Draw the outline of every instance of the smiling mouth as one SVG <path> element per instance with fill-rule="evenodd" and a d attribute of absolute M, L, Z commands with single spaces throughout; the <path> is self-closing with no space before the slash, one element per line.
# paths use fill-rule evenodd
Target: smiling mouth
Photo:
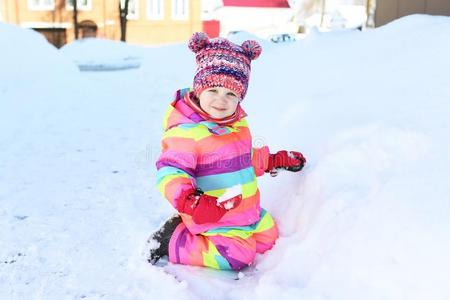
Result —
<path fill-rule="evenodd" d="M 228 109 L 224 108 L 220 108 L 214 107 L 212 108 L 219 111 L 225 111 Z"/>

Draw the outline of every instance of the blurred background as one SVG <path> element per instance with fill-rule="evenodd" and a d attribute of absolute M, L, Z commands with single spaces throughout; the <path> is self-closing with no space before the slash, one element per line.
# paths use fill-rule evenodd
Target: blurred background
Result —
<path fill-rule="evenodd" d="M 450 15 L 450 0 L 444 0 L 76 0 L 4 0 L 0 0 L 0 21 L 36 30 L 44 35 L 50 43 L 59 48 L 75 39 L 93 37 L 125 41 L 136 44 L 149 45 L 158 45 L 185 42 L 194 31 L 205 31 L 210 37 L 225 36 L 245 31 L 262 38 L 267 38 L 275 42 L 288 42 L 300 38 L 314 28 L 323 31 L 349 29 L 361 29 L 377 27 L 403 16 L 418 13 L 437 15 Z"/>

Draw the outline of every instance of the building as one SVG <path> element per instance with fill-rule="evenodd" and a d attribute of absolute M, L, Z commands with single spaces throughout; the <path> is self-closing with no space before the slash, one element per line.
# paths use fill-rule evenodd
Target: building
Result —
<path fill-rule="evenodd" d="M 127 42 L 139 44 L 163 44 L 179 42 L 185 42 L 194 32 L 202 30 L 201 11 L 201 0 L 129 0 L 129 13 L 127 19 Z M 73 0 L 4 0 L 1 2 L 0 15 L 3 22 L 15 24 L 19 26 L 34 29 L 45 35 L 50 42 L 59 47 L 73 40 L 75 36 L 73 22 Z M 119 1 L 125 0 L 78 0 L 78 22 L 80 26 L 79 37 L 95 36 L 115 40 L 120 40 L 120 24 Z"/>
<path fill-rule="evenodd" d="M 360 27 L 366 22 L 366 6 L 367 0 L 337 0 L 333 1 L 305 0 L 204 0 L 208 3 L 208 7 L 204 6 L 203 19 L 214 19 L 220 21 L 220 36 L 227 36 L 230 32 L 243 31 L 247 31 L 260 37 L 268 37 L 272 35 L 289 34 L 294 34 L 305 32 L 312 27 L 319 27 L 323 29 L 346 28 L 355 28 Z"/>
<path fill-rule="evenodd" d="M 333 1 L 297 0 L 130 0 L 127 29 L 127 41 L 136 44 L 162 44 L 184 42 L 196 31 L 206 31 L 212 38 L 219 35 L 226 36 L 231 32 L 247 31 L 264 38 L 273 34 L 301 32 L 300 28 L 316 26 L 328 28 L 336 27 L 357 27 L 364 22 L 370 26 L 381 26 L 397 18 L 414 13 L 424 13 L 436 15 L 450 15 L 450 0 L 339 0 Z M 74 40 L 73 0 L 0 0 L 0 21 L 14 24 L 39 31 L 52 43 L 58 47 Z M 120 39 L 120 23 L 119 2 L 124 0 L 77 0 L 79 32 L 79 37 L 90 37 L 94 36 L 116 40 Z M 336 20 L 346 21 L 338 24 Z M 369 21 L 365 21 L 368 13 Z"/>
<path fill-rule="evenodd" d="M 208 0 L 216 3 L 206 12 L 204 12 L 203 19 L 218 20 L 220 23 L 220 36 L 227 36 L 230 32 L 243 31 L 247 31 L 260 36 L 267 36 L 276 33 L 296 31 L 291 27 L 295 25 L 291 22 L 293 13 L 287 0 L 224 0 L 222 1 Z"/>
<path fill-rule="evenodd" d="M 403 16 L 418 13 L 424 14 L 439 15 L 445 15 L 450 16 L 450 0 L 376 0 L 375 21 L 375 26 L 381 26 Z"/>

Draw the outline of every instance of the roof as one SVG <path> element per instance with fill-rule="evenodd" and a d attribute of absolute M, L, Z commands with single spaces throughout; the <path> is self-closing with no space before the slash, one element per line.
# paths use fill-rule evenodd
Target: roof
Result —
<path fill-rule="evenodd" d="M 223 4 L 226 8 L 227 6 L 244 7 L 262 7 L 281 8 L 290 8 L 289 4 L 287 0 L 223 0 Z"/>

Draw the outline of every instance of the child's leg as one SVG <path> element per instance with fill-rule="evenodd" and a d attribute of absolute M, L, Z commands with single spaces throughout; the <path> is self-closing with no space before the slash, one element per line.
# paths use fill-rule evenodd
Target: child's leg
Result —
<path fill-rule="evenodd" d="M 278 237 L 278 229 L 276 224 L 270 214 L 266 211 L 262 209 L 261 215 L 261 219 L 258 223 L 252 236 L 256 242 L 256 253 L 263 253 L 272 248 L 275 242 Z"/>
<path fill-rule="evenodd" d="M 228 269 L 239 270 L 253 262 L 256 251 L 256 241 L 251 237 L 245 239 L 238 237 L 226 237 L 218 235 L 210 236 L 206 236 L 199 234 L 195 235 L 190 233 L 182 222 L 175 230 L 169 244 L 169 260 L 173 263 L 202 266 L 226 270 Z"/>
<path fill-rule="evenodd" d="M 211 236 L 208 237 L 222 257 L 224 257 L 229 264 L 233 270 L 237 271 L 253 263 L 256 253 L 256 243 L 255 239 L 251 236 L 246 238 L 237 237 L 227 237 L 219 235 Z"/>
<path fill-rule="evenodd" d="M 162 256 L 168 255 L 169 242 L 174 231 L 178 225 L 182 222 L 181 218 L 177 213 L 170 218 L 162 225 L 160 229 L 153 233 L 147 241 L 144 255 L 146 256 L 148 261 L 152 264 L 156 264 Z"/>

